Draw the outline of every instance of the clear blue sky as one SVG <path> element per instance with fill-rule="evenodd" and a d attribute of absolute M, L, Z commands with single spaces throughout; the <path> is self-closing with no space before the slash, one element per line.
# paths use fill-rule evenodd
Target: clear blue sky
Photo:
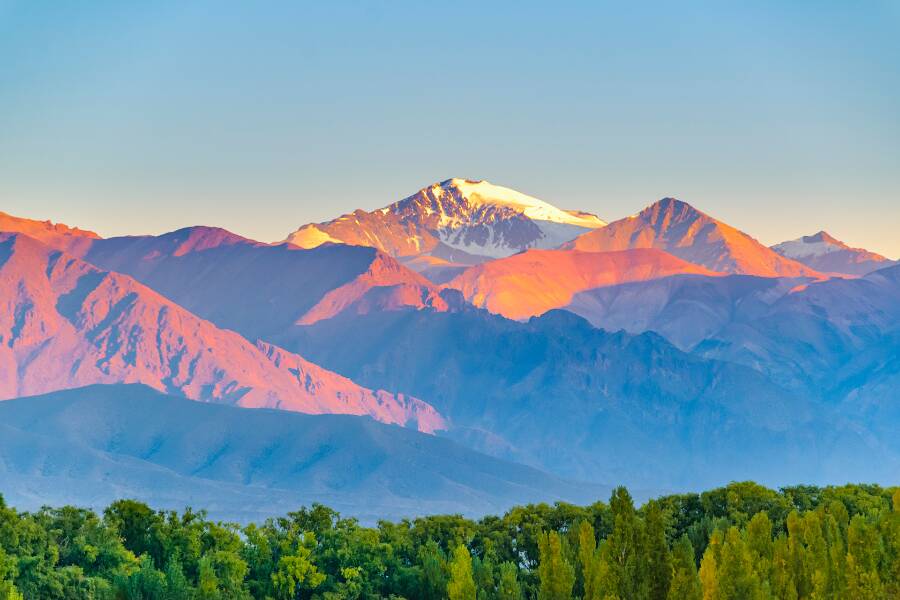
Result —
<path fill-rule="evenodd" d="M 453 176 L 484 179 L 521 190 L 567 208 L 590 210 L 609 220 L 631 214 L 662 196 L 675 195 L 769 243 L 825 229 L 848 242 L 900 257 L 900 3 L 894 0 L 863 2 L 556 3 L 288 2 L 263 1 L 45 2 L 0 0 L 0 210 L 93 228 L 106 235 L 165 231 L 189 224 L 214 224 L 266 241 L 281 239 L 295 227 L 355 209 L 381 207 L 433 182 Z"/>

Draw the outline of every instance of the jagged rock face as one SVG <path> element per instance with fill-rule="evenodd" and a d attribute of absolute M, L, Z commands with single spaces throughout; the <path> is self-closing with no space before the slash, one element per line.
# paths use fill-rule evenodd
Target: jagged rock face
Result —
<path fill-rule="evenodd" d="M 20 234 L 2 234 L 0 244 L 0 399 L 100 383 L 142 383 L 159 390 L 181 394 L 191 399 L 258 408 L 275 408 L 310 413 L 336 413 L 368 415 L 384 422 L 413 426 L 425 432 L 445 427 L 442 417 L 429 405 L 414 398 L 369 390 L 296 356 L 265 344 L 255 345 L 233 332 L 217 328 L 127 276 L 105 271 Z"/>
<path fill-rule="evenodd" d="M 851 247 L 824 231 L 815 234 L 788 241 L 772 246 L 773 251 L 802 263 L 821 272 L 860 276 L 871 272 L 898 264 L 881 255 L 864 249 Z"/>
<path fill-rule="evenodd" d="M 563 248 L 597 252 L 641 248 L 659 248 L 685 260 L 719 272 L 774 277 L 821 277 L 820 273 L 798 262 L 780 255 L 746 234 L 705 214 L 686 203 L 673 198 L 664 198 L 635 215 L 612 223 L 606 227 L 587 233 L 564 245 Z"/>
<path fill-rule="evenodd" d="M 428 187 L 390 206 L 371 212 L 359 210 L 329 222 L 303 226 L 286 238 L 289 243 L 308 248 L 331 242 L 371 246 L 407 261 L 414 267 L 421 265 L 412 260 L 424 256 L 432 256 L 451 263 L 474 264 L 490 258 L 505 257 L 529 248 L 552 248 L 586 231 L 605 225 L 600 219 L 587 213 L 562 210 L 535 198 L 483 181 L 452 179 Z M 433 264 L 422 263 L 420 268 L 424 271 Z"/>

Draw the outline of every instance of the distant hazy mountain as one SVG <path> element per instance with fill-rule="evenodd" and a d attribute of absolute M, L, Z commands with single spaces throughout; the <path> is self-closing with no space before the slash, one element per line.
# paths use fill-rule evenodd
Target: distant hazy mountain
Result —
<path fill-rule="evenodd" d="M 419 271 L 445 278 L 445 271 L 461 265 L 476 264 L 490 258 L 505 257 L 529 248 L 553 248 L 585 232 L 606 225 L 598 217 L 584 212 L 562 210 L 548 203 L 504 187 L 496 186 L 485 181 L 452 179 L 430 186 L 396 203 L 373 212 L 358 211 L 324 223 L 305 225 L 288 236 L 287 241 L 304 248 L 315 247 L 327 242 L 334 242 L 375 247 L 402 260 Z"/>
<path fill-rule="evenodd" d="M 853 248 L 836 239 L 823 230 L 813 235 L 807 236 L 773 245 L 772 249 L 783 256 L 793 259 L 821 272 L 838 273 L 852 275 L 864 275 L 870 272 L 897 264 L 883 256 L 863 249 Z"/>
<path fill-rule="evenodd" d="M 507 258 L 491 261 L 469 268 L 446 284 L 449 288 L 460 290 L 467 302 L 513 319 L 521 319 L 539 315 L 551 309 L 564 307 L 572 301 L 573 295 L 586 290 L 633 281 L 644 281 L 677 274 L 695 274 L 716 275 L 712 271 L 656 249 L 636 249 L 613 252 L 585 252 L 574 250 L 530 250 Z"/>
<path fill-rule="evenodd" d="M 767 313 L 774 302 L 799 285 L 806 284 L 807 279 L 771 278 L 742 275 L 732 275 L 712 277 L 700 275 L 677 275 L 643 282 L 631 282 L 588 290 L 575 294 L 565 308 L 585 318 L 597 327 L 611 331 L 625 330 L 631 333 L 657 332 L 683 350 L 691 350 L 699 343 L 713 336 L 737 320 L 750 321 Z"/>
<path fill-rule="evenodd" d="M 386 422 L 406 424 L 428 431 L 444 427 L 443 419 L 427 404 L 413 398 L 369 390 L 296 356 L 262 343 L 255 345 L 235 333 L 215 327 L 127 276 L 102 270 L 21 234 L 0 234 L 0 398 L 10 398 L 97 383 L 143 383 L 161 390 L 177 392 L 193 399 L 254 407 L 269 407 L 312 413 L 367 414 Z"/>
<path fill-rule="evenodd" d="M 876 363 L 893 361 L 900 353 L 900 347 L 886 342 L 900 322 L 900 267 L 890 267 L 869 274 L 859 279 L 832 279 L 798 287 L 780 297 L 764 312 L 744 316 L 740 314 L 714 336 L 696 346 L 694 353 L 749 365 L 784 386 L 807 390 L 813 394 L 834 400 L 856 388 L 866 384 L 866 376 L 857 376 L 851 379 L 846 369 L 849 364 L 868 358 Z"/>
<path fill-rule="evenodd" d="M 731 276 L 724 277 L 680 276 L 602 288 L 577 294 L 567 308 L 608 330 L 624 329 L 633 333 L 655 331 L 682 348 L 702 355 L 745 365 L 763 373 L 778 384 L 819 400 L 837 401 L 859 388 L 874 385 L 873 379 L 886 375 L 883 366 L 896 363 L 900 348 L 892 334 L 900 322 L 900 267 L 889 267 L 859 278 L 808 282 L 802 279 Z"/>
<path fill-rule="evenodd" d="M 563 245 L 563 249 L 574 249 L 591 252 L 622 250 L 637 248 L 659 248 L 685 260 L 720 272 L 775 277 L 821 276 L 814 269 L 781 255 L 766 247 L 750 236 L 705 214 L 686 203 L 673 198 L 664 198 L 635 215 L 614 222 L 603 228 L 584 234 L 572 241 Z"/>
<path fill-rule="evenodd" d="M 475 516 L 502 511 L 522 502 L 563 500 L 584 503 L 608 496 L 609 488 L 563 481 L 534 469 L 491 458 L 444 439 L 358 417 L 329 415 L 314 416 L 267 410 L 248 410 L 192 402 L 160 393 L 143 386 L 91 386 L 0 403 L 0 490 L 10 504 L 22 509 L 34 509 L 45 503 L 103 506 L 120 497 L 138 498 L 159 507 L 183 509 L 187 505 L 210 510 L 214 517 L 246 521 L 283 513 L 317 501 L 370 522 L 383 518 L 397 518 L 430 513 L 463 513 Z"/>
<path fill-rule="evenodd" d="M 849 472 L 865 479 L 886 481 L 897 472 L 887 470 L 894 456 L 871 446 L 863 428 L 856 430 L 831 417 L 830 409 L 799 394 L 790 394 L 751 368 L 682 353 L 656 334 L 605 333 L 570 313 L 555 310 L 523 324 L 476 310 L 453 313 L 418 311 L 339 318 L 298 329 L 287 345 L 307 353 L 321 364 L 372 386 L 404 390 L 426 399 L 454 422 L 450 434 L 480 450 L 576 478 L 625 483 L 634 486 L 695 487 L 748 478 L 775 484 L 797 481 L 823 482 L 834 476 L 843 481 Z M 857 471 L 841 471 L 851 461 Z"/>

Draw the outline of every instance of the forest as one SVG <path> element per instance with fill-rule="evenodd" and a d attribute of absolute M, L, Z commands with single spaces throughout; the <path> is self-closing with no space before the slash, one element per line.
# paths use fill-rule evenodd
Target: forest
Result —
<path fill-rule="evenodd" d="M 830 487 L 797 486 L 773 490 L 748 481 L 704 492 L 663 496 L 637 507 L 626 488 L 616 488 L 608 501 L 585 506 L 537 504 L 513 508 L 503 515 L 474 520 L 455 515 L 432 516 L 365 526 L 320 504 L 247 526 L 211 521 L 203 511 L 158 511 L 133 500 L 115 501 L 100 514 L 73 506 L 20 513 L 0 500 L 0 600 L 99 599 L 133 600 L 342 599 L 560 600 L 574 598 L 587 600 L 876 599 L 900 597 L 900 489 L 866 485 Z"/>

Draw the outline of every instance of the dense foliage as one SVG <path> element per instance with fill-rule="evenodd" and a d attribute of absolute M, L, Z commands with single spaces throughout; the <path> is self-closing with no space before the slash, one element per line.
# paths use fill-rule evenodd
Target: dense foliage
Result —
<path fill-rule="evenodd" d="M 0 600 L 29 599 L 227 600 L 248 598 L 285 600 L 299 598 L 341 599 L 379 598 L 503 600 L 612 599 L 677 600 L 879 598 L 900 598 L 900 489 L 863 485 L 821 488 L 802 486 L 773 491 L 753 483 L 736 483 L 710 492 L 662 497 L 636 509 L 626 489 L 616 488 L 608 504 L 600 502 L 587 507 L 540 504 L 514 508 L 504 515 L 474 521 L 458 516 L 435 516 L 365 527 L 320 505 L 246 527 L 210 521 L 203 512 L 157 512 L 140 503 L 123 499 L 109 506 L 102 515 L 70 507 L 21 514 L 0 501 Z"/>

